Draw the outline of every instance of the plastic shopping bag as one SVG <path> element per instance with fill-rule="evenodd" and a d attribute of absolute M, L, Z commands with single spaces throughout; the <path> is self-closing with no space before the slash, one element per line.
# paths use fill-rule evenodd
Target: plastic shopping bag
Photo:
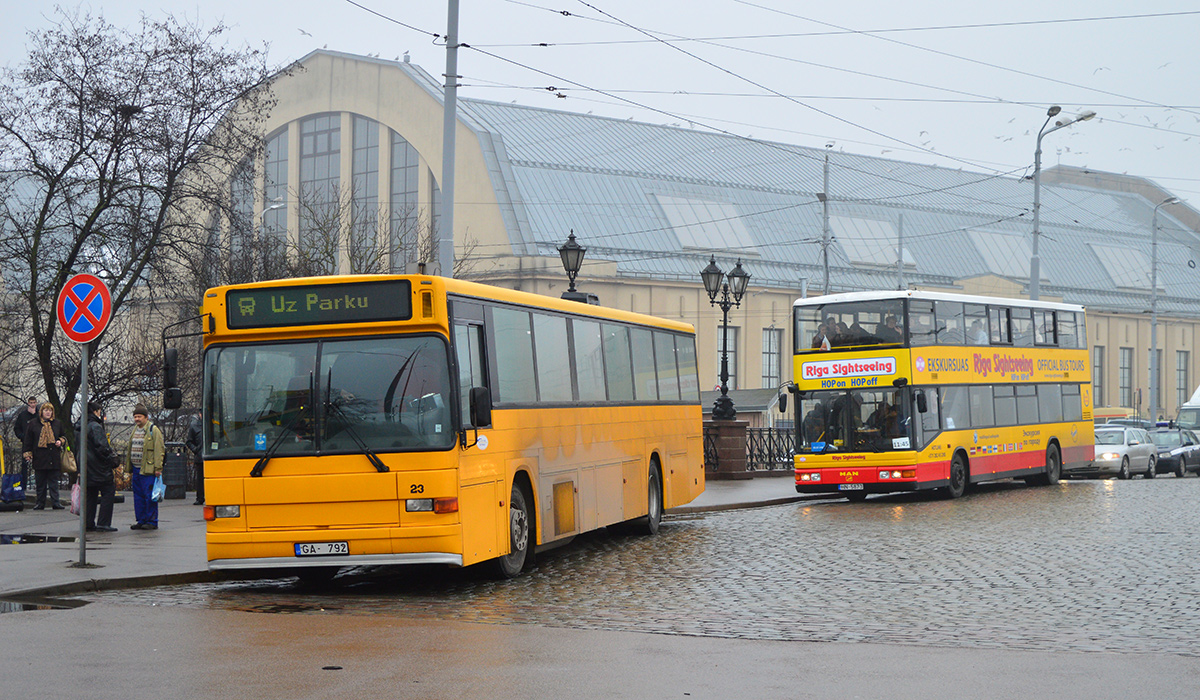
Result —
<path fill-rule="evenodd" d="M 165 496 L 165 487 L 161 475 L 157 475 L 155 481 L 153 488 L 152 486 L 151 497 L 154 502 L 162 502 Z"/>
<path fill-rule="evenodd" d="M 81 504 L 81 488 L 79 482 L 77 482 L 71 487 L 70 504 L 70 513 L 76 515 L 80 514 Z"/>

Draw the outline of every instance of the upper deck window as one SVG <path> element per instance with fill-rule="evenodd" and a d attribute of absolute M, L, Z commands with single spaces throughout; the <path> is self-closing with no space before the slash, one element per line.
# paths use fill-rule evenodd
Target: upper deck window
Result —
<path fill-rule="evenodd" d="M 870 301 L 834 303 L 796 308 L 796 352 L 822 351 L 837 348 L 852 348 L 902 344 L 904 340 L 904 312 L 902 299 L 884 299 Z"/>

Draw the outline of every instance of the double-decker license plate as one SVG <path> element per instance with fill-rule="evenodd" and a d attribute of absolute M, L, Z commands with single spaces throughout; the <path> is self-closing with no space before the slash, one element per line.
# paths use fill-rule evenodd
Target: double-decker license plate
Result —
<path fill-rule="evenodd" d="M 338 555 L 349 555 L 348 542 L 342 542 L 332 542 L 298 543 L 294 544 L 296 557 L 313 556 Z"/>
<path fill-rule="evenodd" d="M 848 483 L 838 485 L 838 489 L 843 491 L 854 490 L 863 490 L 864 487 L 862 483 Z"/>

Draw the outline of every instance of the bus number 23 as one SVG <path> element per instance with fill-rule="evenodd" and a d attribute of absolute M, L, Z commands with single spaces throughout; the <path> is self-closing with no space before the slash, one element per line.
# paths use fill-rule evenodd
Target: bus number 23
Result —
<path fill-rule="evenodd" d="M 420 494 L 424 492 L 424 488 L 423 484 L 410 484 L 410 494 Z"/>

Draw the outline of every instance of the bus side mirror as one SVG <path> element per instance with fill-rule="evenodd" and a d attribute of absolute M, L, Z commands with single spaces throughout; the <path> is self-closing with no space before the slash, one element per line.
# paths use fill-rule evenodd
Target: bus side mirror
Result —
<path fill-rule="evenodd" d="M 778 409 L 780 413 L 786 413 L 787 409 L 788 397 L 786 393 L 779 393 Z"/>
<path fill-rule="evenodd" d="M 473 387 L 470 391 L 469 395 L 471 424 L 476 428 L 487 427 L 491 425 L 491 411 L 492 407 L 490 395 L 490 391 L 485 387 Z"/>
<path fill-rule="evenodd" d="M 177 386 L 178 349 L 174 348 L 164 348 L 164 388 L 172 388 Z"/>
<path fill-rule="evenodd" d="M 163 407 L 165 409 L 172 410 L 181 408 L 182 404 L 182 392 L 180 388 L 176 387 L 171 387 L 164 390 Z"/>
<path fill-rule="evenodd" d="M 916 401 L 917 409 L 919 413 L 928 413 L 928 406 L 926 396 L 923 392 L 916 394 Z"/>

